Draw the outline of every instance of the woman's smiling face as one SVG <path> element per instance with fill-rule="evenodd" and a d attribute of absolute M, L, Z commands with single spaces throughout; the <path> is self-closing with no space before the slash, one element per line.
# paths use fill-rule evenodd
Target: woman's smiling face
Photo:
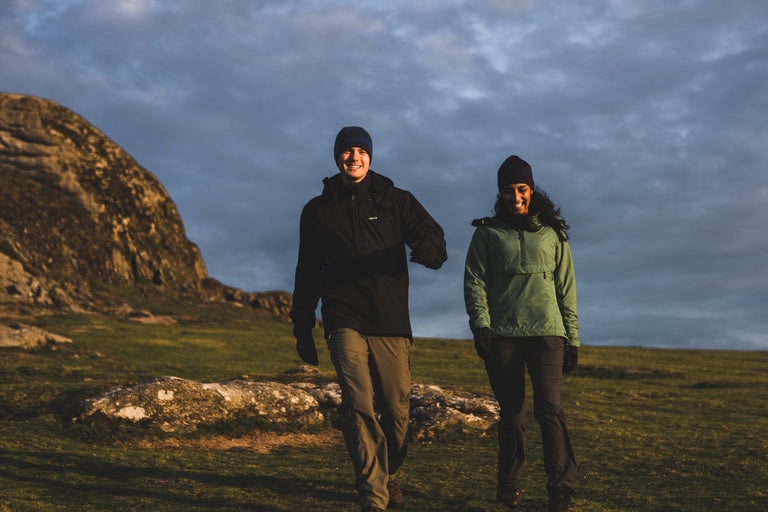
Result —
<path fill-rule="evenodd" d="M 510 213 L 518 215 L 527 215 L 528 213 L 531 200 L 532 190 L 528 184 L 522 183 L 516 183 L 505 186 L 501 191 L 503 202 Z"/>

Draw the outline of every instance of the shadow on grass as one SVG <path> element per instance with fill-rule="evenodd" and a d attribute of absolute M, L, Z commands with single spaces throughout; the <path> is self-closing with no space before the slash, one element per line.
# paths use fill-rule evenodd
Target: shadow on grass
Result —
<path fill-rule="evenodd" d="M 16 482 L 31 489 L 41 490 L 52 498 L 63 498 L 86 505 L 114 505 L 121 503 L 127 506 L 133 502 L 145 505 L 152 504 L 157 511 L 169 507 L 193 510 L 230 510 L 260 512 L 281 512 L 289 510 L 276 503 L 295 504 L 297 499 L 318 500 L 351 504 L 355 500 L 351 492 L 334 489 L 334 483 L 315 479 L 248 474 L 245 470 L 229 475 L 202 470 L 164 467 L 143 461 L 108 462 L 92 456 L 50 451 L 31 452 L 0 449 L 0 478 Z M 233 472 L 230 466 L 226 471 Z"/>

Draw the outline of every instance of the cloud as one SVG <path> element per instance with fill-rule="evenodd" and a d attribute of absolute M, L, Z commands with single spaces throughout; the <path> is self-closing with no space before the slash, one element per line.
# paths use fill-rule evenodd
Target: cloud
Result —
<path fill-rule="evenodd" d="M 768 4 L 746 1 L 737 3 L 614 0 L 607 2 L 454 1 L 394 2 L 191 1 L 127 0 L 121 2 L 13 0 L 0 6 L 0 68 L 3 90 L 51 98 L 83 115 L 158 177 L 177 204 L 190 238 L 199 244 L 211 276 L 247 290 L 292 289 L 299 216 L 303 203 L 321 191 L 321 179 L 335 172 L 331 156 L 332 140 L 341 125 L 364 125 L 374 138 L 373 167 L 413 193 L 445 228 L 450 260 L 440 272 L 411 267 L 411 309 L 416 336 L 468 337 L 461 290 L 464 254 L 472 233 L 470 219 L 490 214 L 495 197 L 495 171 L 507 155 L 518 154 L 533 164 L 536 180 L 562 208 L 570 224 L 579 292 L 582 333 L 585 343 L 710 348 L 768 349 L 768 323 L 761 309 L 768 297 L 765 267 L 768 184 L 765 172 L 768 150 L 767 33 L 764 28 Z"/>

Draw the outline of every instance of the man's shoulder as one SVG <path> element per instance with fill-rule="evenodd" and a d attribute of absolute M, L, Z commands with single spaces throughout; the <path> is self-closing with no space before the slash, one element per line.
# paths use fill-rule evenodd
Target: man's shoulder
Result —
<path fill-rule="evenodd" d="M 322 209 L 324 204 L 328 203 L 329 199 L 325 194 L 321 194 L 312 198 L 306 202 L 302 210 L 302 216 L 306 216 L 309 215 L 313 217 L 316 216 L 319 209 Z"/>
<path fill-rule="evenodd" d="M 324 178 L 322 182 L 323 187 L 320 193 L 312 198 L 306 203 L 305 208 L 311 205 L 316 205 L 333 198 L 338 192 L 338 190 L 341 185 L 341 181 L 340 176 L 338 174 Z"/>
<path fill-rule="evenodd" d="M 378 173 L 371 170 L 369 173 L 370 178 L 371 188 L 373 192 L 383 192 L 390 191 L 395 189 L 400 190 L 395 187 L 393 180 L 388 177 Z"/>
<path fill-rule="evenodd" d="M 308 200 L 306 204 L 305 203 L 305 208 L 323 201 L 327 198 L 322 193 L 320 194 L 315 196 Z"/>

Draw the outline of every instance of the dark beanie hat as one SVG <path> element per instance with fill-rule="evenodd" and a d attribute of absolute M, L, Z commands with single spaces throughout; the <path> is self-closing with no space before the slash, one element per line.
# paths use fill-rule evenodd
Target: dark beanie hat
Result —
<path fill-rule="evenodd" d="M 532 174 L 532 168 L 526 161 L 513 154 L 504 161 L 498 170 L 497 178 L 499 191 L 510 184 L 521 183 L 528 184 L 532 189 L 535 186 Z"/>
<path fill-rule="evenodd" d="M 365 150 L 372 160 L 372 151 L 373 147 L 371 138 L 367 131 L 361 127 L 353 126 L 341 128 L 337 135 L 334 146 L 334 162 L 338 162 L 338 157 L 345 149 L 352 147 L 358 147 Z"/>

